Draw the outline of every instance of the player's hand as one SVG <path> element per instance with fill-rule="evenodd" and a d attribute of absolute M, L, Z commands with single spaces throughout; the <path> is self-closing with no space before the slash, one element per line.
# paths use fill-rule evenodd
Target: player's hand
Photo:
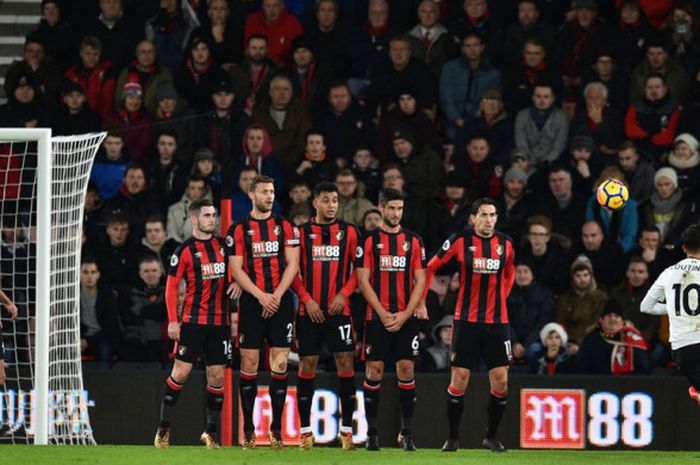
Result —
<path fill-rule="evenodd" d="M 396 317 L 396 314 L 391 313 L 386 311 L 382 311 L 384 312 L 379 313 L 379 316 L 381 321 L 386 329 L 390 328 L 388 327 L 392 325 L 393 325 Z"/>
<path fill-rule="evenodd" d="M 11 320 L 15 320 L 17 318 L 18 314 L 18 310 L 15 304 L 11 302 L 7 306 L 6 304 L 5 308 L 8 312 Z"/>
<path fill-rule="evenodd" d="M 172 340 L 179 342 L 180 340 L 180 324 L 177 322 L 172 322 L 168 324 L 168 337 Z"/>
<path fill-rule="evenodd" d="M 279 303 L 276 299 L 274 295 L 269 293 L 264 293 L 259 300 L 258 300 L 262 308 L 262 316 L 267 319 L 272 316 L 276 312 L 279 307 Z"/>
<path fill-rule="evenodd" d="M 426 305 L 425 306 L 425 301 L 420 301 L 418 305 L 416 307 L 413 313 L 413 316 L 421 320 L 427 320 L 430 318 L 429 317 Z"/>
<path fill-rule="evenodd" d="M 228 287 L 226 292 L 229 298 L 233 300 L 234 300 L 238 299 L 241 295 L 242 294 L 242 290 L 240 286 L 235 282 L 231 282 L 231 283 Z"/>
<path fill-rule="evenodd" d="M 346 298 L 343 294 L 339 292 L 340 293 L 336 294 L 331 303 L 329 309 L 329 315 L 337 315 L 341 313 L 345 307 L 346 302 Z"/>
<path fill-rule="evenodd" d="M 322 310 L 317 302 L 312 299 L 305 304 L 305 309 L 309 316 L 312 322 L 317 323 L 321 323 L 325 321 L 325 317 Z"/>
<path fill-rule="evenodd" d="M 412 312 L 402 311 L 395 314 L 394 323 L 386 327 L 387 331 L 392 332 L 398 332 L 407 320 L 412 316 Z"/>

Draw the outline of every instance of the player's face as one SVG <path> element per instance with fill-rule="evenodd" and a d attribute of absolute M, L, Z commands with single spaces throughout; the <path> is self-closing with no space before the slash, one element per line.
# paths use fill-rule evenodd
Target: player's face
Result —
<path fill-rule="evenodd" d="M 92 263 L 84 263 L 81 267 L 80 281 L 81 285 L 87 288 L 95 288 L 100 277 L 100 272 L 96 264 Z"/>
<path fill-rule="evenodd" d="M 194 217 L 193 226 L 200 232 L 206 234 L 213 234 L 216 229 L 217 212 L 215 207 L 211 206 L 206 206 L 201 208 L 198 215 Z"/>
<path fill-rule="evenodd" d="M 139 276 L 144 283 L 150 288 L 154 288 L 159 284 L 163 274 L 162 265 L 157 261 L 153 261 L 142 263 L 139 267 Z"/>
<path fill-rule="evenodd" d="M 646 282 L 649 277 L 648 269 L 645 263 L 637 262 L 632 262 L 628 267 L 626 274 L 626 276 L 630 284 L 635 287 L 640 287 Z"/>
<path fill-rule="evenodd" d="M 339 203 L 338 202 L 338 193 L 334 192 L 321 192 L 321 194 L 313 200 L 313 205 L 316 210 L 318 218 L 324 223 L 333 222 L 336 218 Z"/>
<path fill-rule="evenodd" d="M 258 183 L 255 187 L 254 191 L 249 193 L 250 197 L 255 209 L 256 210 L 261 213 L 267 213 L 271 212 L 273 206 L 275 195 L 274 184 L 270 183 Z"/>
<path fill-rule="evenodd" d="M 494 234 L 495 228 L 498 218 L 496 207 L 492 205 L 481 205 L 476 214 L 470 215 L 471 221 L 477 234 L 478 235 L 484 237 L 490 237 Z"/>
<path fill-rule="evenodd" d="M 384 205 L 380 205 L 380 209 L 382 213 L 383 220 L 385 225 L 391 228 L 399 226 L 402 218 L 404 205 L 404 200 L 391 200 Z"/>

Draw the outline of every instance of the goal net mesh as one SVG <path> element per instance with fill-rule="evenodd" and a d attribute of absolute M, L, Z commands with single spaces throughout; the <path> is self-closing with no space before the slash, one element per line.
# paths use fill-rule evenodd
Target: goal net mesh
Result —
<path fill-rule="evenodd" d="M 0 216 L 2 223 L 0 242 L 0 276 L 2 288 L 19 309 L 16 320 L 10 320 L 8 312 L 1 311 L 6 381 L 0 388 L 0 443 L 34 443 L 36 401 L 35 382 L 35 332 L 37 314 L 48 311 L 49 319 L 48 370 L 49 374 L 48 411 L 48 442 L 56 444 L 94 444 L 88 411 L 88 398 L 83 386 L 80 343 L 80 258 L 84 201 L 94 156 L 103 138 L 104 133 L 51 138 L 50 241 L 50 270 L 37 269 L 37 184 L 40 161 L 36 142 L 18 139 L 14 133 L 10 137 L 0 131 Z M 50 308 L 36 308 L 37 273 L 49 273 L 50 291 Z"/>

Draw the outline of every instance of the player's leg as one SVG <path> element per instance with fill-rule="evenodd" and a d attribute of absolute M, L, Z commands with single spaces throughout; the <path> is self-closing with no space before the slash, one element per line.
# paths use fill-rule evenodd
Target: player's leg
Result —
<path fill-rule="evenodd" d="M 224 395 L 224 391 L 223 387 L 224 381 L 224 369 L 225 365 L 221 364 L 207 366 L 206 370 L 207 382 L 207 402 L 206 413 L 207 423 L 206 428 L 200 438 L 201 442 L 206 445 L 208 449 L 217 449 L 221 447 L 218 438 L 218 433 L 221 421 L 221 413 L 223 405 Z"/>
<path fill-rule="evenodd" d="M 398 436 L 397 441 L 402 448 L 406 451 L 414 451 L 416 450 L 411 431 L 411 425 L 416 399 L 415 393 L 414 360 L 408 360 L 404 359 L 396 361 L 396 368 L 399 392 L 399 397 L 401 412 L 401 421 L 400 432 Z"/>
<path fill-rule="evenodd" d="M 300 357 L 297 381 L 297 405 L 300 421 L 300 435 L 299 448 L 307 451 L 313 447 L 313 438 L 310 420 L 311 407 L 315 388 L 315 379 L 321 344 L 320 324 L 313 323 L 307 316 L 298 316 L 296 324 L 296 335 L 298 343 L 298 352 Z"/>
<path fill-rule="evenodd" d="M 441 450 L 445 452 L 452 452 L 457 450 L 459 446 L 459 425 L 464 411 L 464 396 L 469 382 L 471 371 L 479 363 L 480 353 L 478 327 L 474 324 L 455 320 L 453 324 L 453 335 L 451 345 L 451 376 L 450 383 L 447 389 L 447 397 L 446 401 L 448 421 L 448 437 Z"/>
<path fill-rule="evenodd" d="M 484 325 L 483 354 L 489 369 L 490 397 L 487 409 L 488 418 L 483 445 L 495 452 L 503 452 L 507 450 L 497 438 L 497 432 L 507 405 L 508 385 L 508 367 L 512 357 L 510 349 L 510 335 L 508 325 L 491 324 L 493 325 Z"/>
<path fill-rule="evenodd" d="M 411 316 L 405 323 L 396 335 L 396 342 L 395 355 L 397 360 L 396 367 L 401 413 L 401 428 L 397 440 L 400 446 L 406 451 L 415 451 L 416 449 L 411 431 L 411 424 L 416 400 L 414 368 L 415 361 L 419 354 L 419 325 L 417 320 Z"/>
<path fill-rule="evenodd" d="M 206 411 L 207 423 L 206 428 L 199 440 L 210 449 L 216 449 L 220 447 L 218 436 L 219 429 L 221 422 L 221 414 L 224 398 L 224 368 L 231 349 L 230 332 L 229 326 L 224 325 L 220 326 L 207 326 L 207 335 L 205 351 L 207 386 L 207 406 Z"/>
<path fill-rule="evenodd" d="M 381 385 L 384 369 L 384 360 L 393 340 L 393 333 L 388 332 L 380 321 L 367 321 L 365 329 L 364 354 L 366 360 L 365 379 L 363 384 L 365 413 L 368 424 L 368 435 L 365 449 L 372 451 L 379 451 L 379 446 L 377 423 L 377 419 L 380 397 Z"/>
<path fill-rule="evenodd" d="M 258 372 L 260 353 L 263 343 L 265 320 L 261 317 L 262 308 L 255 298 L 243 291 L 239 301 L 239 315 L 236 342 L 239 348 L 241 363 L 239 387 L 243 423 L 244 439 L 242 445 L 244 449 L 251 449 L 255 447 L 255 427 L 253 419 L 253 412 L 258 390 L 257 372 Z"/>
<path fill-rule="evenodd" d="M 318 325 L 322 330 L 324 338 L 331 353 L 333 353 L 337 370 L 339 384 L 338 393 L 341 405 L 342 417 L 339 435 L 343 450 L 351 450 L 355 448 L 352 439 L 352 422 L 356 399 L 355 395 L 356 391 L 354 365 L 354 344 L 352 332 L 352 321 L 350 317 L 342 314 L 329 316 L 322 325 Z"/>
<path fill-rule="evenodd" d="M 693 344 L 673 351 L 673 357 L 679 369 L 686 377 L 691 385 L 688 390 L 690 398 L 700 405 L 700 344 Z"/>
<path fill-rule="evenodd" d="M 169 433 L 173 411 L 178 401 L 184 385 L 190 374 L 192 369 L 192 363 L 187 361 L 176 358 L 170 376 L 166 379 L 165 390 L 161 403 L 159 424 L 154 441 L 155 448 L 165 448 L 169 447 Z"/>
<path fill-rule="evenodd" d="M 353 414 L 355 409 L 356 395 L 356 390 L 354 366 L 354 352 L 338 352 L 334 354 L 339 382 L 339 393 L 342 415 L 340 430 L 339 435 L 342 445 L 343 450 L 351 450 L 355 448 L 352 440 L 353 422 Z"/>
<path fill-rule="evenodd" d="M 279 449 L 284 446 L 281 434 L 282 420 L 286 398 L 288 383 L 287 362 L 293 338 L 293 307 L 291 295 L 288 291 L 283 297 L 278 311 L 269 321 L 268 330 L 266 337 L 270 346 L 269 359 L 271 378 L 269 390 L 272 410 L 272 419 L 269 432 L 270 444 L 273 449 Z"/>

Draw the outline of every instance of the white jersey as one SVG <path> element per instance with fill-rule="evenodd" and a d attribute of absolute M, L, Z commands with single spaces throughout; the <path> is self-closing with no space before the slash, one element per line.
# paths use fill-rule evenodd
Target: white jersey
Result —
<path fill-rule="evenodd" d="M 667 268 L 650 288 L 640 305 L 640 310 L 646 313 L 658 315 L 668 314 L 670 326 L 670 340 L 672 349 L 676 350 L 689 345 L 700 343 L 700 259 L 694 258 L 687 258 Z"/>

